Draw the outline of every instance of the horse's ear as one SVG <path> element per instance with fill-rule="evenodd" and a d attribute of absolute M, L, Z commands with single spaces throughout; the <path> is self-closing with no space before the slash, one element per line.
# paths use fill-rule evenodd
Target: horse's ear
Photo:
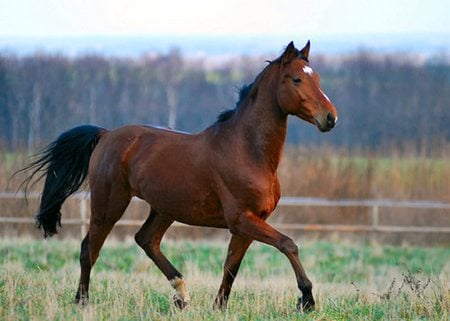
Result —
<path fill-rule="evenodd" d="M 299 58 L 303 59 L 307 61 L 309 61 L 310 42 L 309 40 L 308 40 L 304 48 L 300 50 L 299 54 Z"/>
<path fill-rule="evenodd" d="M 282 55 L 282 60 L 281 58 L 282 64 L 283 64 L 287 63 L 293 59 L 294 58 L 298 57 L 299 53 L 298 49 L 295 48 L 293 41 L 291 41 L 286 48 L 283 54 Z"/>

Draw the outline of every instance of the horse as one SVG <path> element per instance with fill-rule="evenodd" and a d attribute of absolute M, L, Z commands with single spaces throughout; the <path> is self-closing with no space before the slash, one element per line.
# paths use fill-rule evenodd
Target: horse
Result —
<path fill-rule="evenodd" d="M 191 225 L 228 229 L 231 234 L 221 283 L 213 305 L 217 310 L 226 308 L 232 286 L 245 253 L 254 240 L 271 245 L 283 253 L 291 263 L 301 295 L 296 302 L 296 308 L 301 311 L 314 311 L 315 303 L 312 292 L 312 284 L 300 261 L 298 248 L 292 239 L 273 228 L 266 221 L 276 207 L 281 195 L 277 171 L 286 137 L 288 115 L 293 115 L 316 126 L 320 132 L 330 131 L 338 121 L 336 108 L 320 87 L 319 75 L 309 65 L 310 41 L 301 50 L 297 49 L 291 41 L 279 57 L 272 61 L 258 74 L 253 82 L 241 90 L 239 100 L 234 108 L 222 113 L 212 125 L 195 135 L 169 129 L 140 125 L 129 125 L 112 130 L 90 125 L 83 125 L 64 132 L 37 155 L 37 159 L 24 169 L 32 171 L 26 180 L 28 184 L 39 172 L 39 179 L 46 177 L 36 218 L 37 227 L 43 229 L 45 238 L 54 235 L 61 226 L 61 206 L 70 195 L 77 191 L 87 178 L 90 186 L 91 213 L 88 231 L 81 243 L 80 260 L 81 274 L 74 302 L 83 305 L 88 303 L 90 274 L 106 238 L 127 207 L 133 197 L 145 200 L 151 207 L 148 217 L 135 235 L 135 240 L 165 276 L 175 291 L 173 299 L 175 306 L 182 309 L 188 305 L 190 296 L 183 276 L 161 252 L 160 243 L 167 229 L 176 221 Z"/>

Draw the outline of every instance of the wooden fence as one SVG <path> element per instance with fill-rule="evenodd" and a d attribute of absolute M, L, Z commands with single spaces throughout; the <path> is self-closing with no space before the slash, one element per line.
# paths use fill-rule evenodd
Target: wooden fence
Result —
<path fill-rule="evenodd" d="M 291 197 L 282 197 L 278 206 L 285 207 L 362 207 L 370 209 L 371 218 L 369 224 L 297 224 L 275 223 L 271 224 L 277 229 L 294 230 L 314 231 L 319 232 L 325 231 L 344 232 L 374 232 L 397 233 L 407 232 L 426 233 L 450 233 L 450 226 L 409 226 L 387 225 L 380 224 L 379 213 L 381 208 L 427 209 L 436 209 L 447 210 L 450 216 L 450 203 L 436 201 L 420 200 L 401 200 L 379 199 L 352 199 L 334 200 L 319 198 Z M 83 238 L 86 233 L 89 222 L 89 193 L 76 193 L 71 197 L 79 201 L 79 218 L 73 219 L 64 219 L 64 224 L 80 226 L 80 232 Z M 0 216 L 0 223 L 19 223 L 27 224 L 34 223 L 34 217 L 6 217 Z M 139 226 L 143 224 L 143 220 L 122 219 L 115 225 L 130 226 Z M 4 192 L 0 194 L 0 199 L 22 199 L 26 197 L 23 193 L 10 193 Z M 28 193 L 27 199 L 36 199 L 41 196 L 37 193 Z M 189 228 L 192 226 L 176 222 L 172 226 Z M 132 202 L 142 202 L 141 200 L 134 198 Z"/>

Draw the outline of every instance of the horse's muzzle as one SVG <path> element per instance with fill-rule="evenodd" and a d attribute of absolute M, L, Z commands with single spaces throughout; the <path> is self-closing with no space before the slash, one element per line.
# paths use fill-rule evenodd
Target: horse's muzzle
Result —
<path fill-rule="evenodd" d="M 325 118 L 320 120 L 317 118 L 315 118 L 316 125 L 321 132 L 327 132 L 329 131 L 336 126 L 338 119 L 338 117 L 333 115 L 332 113 L 328 113 Z"/>

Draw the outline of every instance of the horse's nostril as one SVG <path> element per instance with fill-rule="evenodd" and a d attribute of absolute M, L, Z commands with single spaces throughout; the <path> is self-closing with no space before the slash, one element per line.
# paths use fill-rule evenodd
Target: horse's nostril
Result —
<path fill-rule="evenodd" d="M 330 128 L 333 128 L 334 127 L 336 123 L 336 119 L 335 118 L 331 113 L 328 113 L 327 116 L 327 123 Z"/>

